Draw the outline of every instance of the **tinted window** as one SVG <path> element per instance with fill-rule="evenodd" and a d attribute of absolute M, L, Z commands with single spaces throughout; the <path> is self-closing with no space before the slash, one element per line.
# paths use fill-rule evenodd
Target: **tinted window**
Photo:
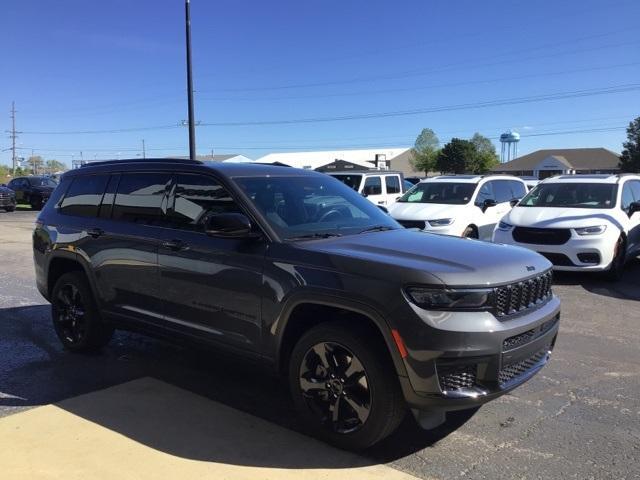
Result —
<path fill-rule="evenodd" d="M 397 194 L 401 193 L 400 182 L 400 181 L 399 177 L 394 175 L 395 176 L 386 176 L 385 179 L 386 186 L 386 190 L 388 194 Z"/>
<path fill-rule="evenodd" d="M 28 180 L 28 184 L 35 187 L 42 186 L 50 187 L 54 188 L 58 185 L 57 184 L 54 180 L 48 177 L 30 177 Z"/>
<path fill-rule="evenodd" d="M 495 194 L 493 188 L 493 182 L 486 182 L 480 189 L 476 198 L 475 205 L 483 205 L 484 201 L 488 199 L 495 200 Z"/>
<path fill-rule="evenodd" d="M 579 183 L 570 182 L 566 183 L 556 183 L 540 184 L 525 197 L 519 204 L 519 206 L 530 207 L 555 207 L 578 208 L 594 208 L 598 209 L 609 208 L 613 208 L 616 202 L 617 186 L 613 184 L 593 183 Z"/>
<path fill-rule="evenodd" d="M 511 201 L 514 197 L 511 188 L 510 181 L 499 180 L 491 182 L 493 185 L 493 190 L 495 195 L 494 200 L 498 203 L 502 203 Z"/>
<path fill-rule="evenodd" d="M 120 177 L 120 174 L 111 175 L 105 191 L 99 211 L 99 218 L 109 218 L 111 217 L 116 191 Z"/>
<path fill-rule="evenodd" d="M 476 186 L 475 184 L 469 183 L 439 182 L 422 182 L 415 185 L 412 189 L 407 192 L 398 200 L 399 202 L 416 203 L 453 204 L 465 204 L 469 202 Z"/>
<path fill-rule="evenodd" d="M 513 199 L 521 199 L 526 195 L 527 191 L 525 184 L 521 183 L 522 182 L 514 181 L 513 180 L 509 182 L 511 186 L 512 198 Z"/>
<path fill-rule="evenodd" d="M 86 217 L 96 217 L 98 213 L 98 209 L 109 177 L 108 175 L 84 175 L 73 178 L 70 186 L 63 200 L 60 205 L 60 212 L 67 215 L 72 215 Z"/>
<path fill-rule="evenodd" d="M 621 209 L 626 211 L 629 208 L 630 204 L 634 202 L 634 196 L 631 187 L 631 181 L 624 184 L 621 197 Z"/>
<path fill-rule="evenodd" d="M 177 176 L 174 204 L 169 213 L 169 218 L 172 226 L 190 230 L 203 231 L 207 220 L 210 216 L 215 214 L 241 212 L 235 201 L 229 194 L 214 178 L 202 175 L 193 175 L 185 174 Z"/>
<path fill-rule="evenodd" d="M 382 192 L 382 186 L 381 179 L 378 175 L 373 177 L 366 177 L 363 192 L 366 195 L 380 195 Z"/>
<path fill-rule="evenodd" d="M 117 189 L 113 211 L 113 219 L 135 223 L 153 225 L 162 224 L 167 205 L 167 192 L 171 179 L 171 175 L 159 173 L 134 173 L 132 174 L 123 174 Z"/>

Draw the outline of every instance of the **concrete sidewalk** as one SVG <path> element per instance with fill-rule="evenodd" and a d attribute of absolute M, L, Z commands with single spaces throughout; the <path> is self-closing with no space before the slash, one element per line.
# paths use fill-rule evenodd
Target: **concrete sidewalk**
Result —
<path fill-rule="evenodd" d="M 22 479 L 179 479 L 282 479 L 302 477 L 306 480 L 331 478 L 405 480 L 415 478 L 390 467 L 374 464 L 358 456 L 335 449 L 307 437 L 151 378 L 143 378 L 104 390 L 76 397 L 57 404 L 40 407 L 0 419 L 0 477 L 7 480 Z"/>

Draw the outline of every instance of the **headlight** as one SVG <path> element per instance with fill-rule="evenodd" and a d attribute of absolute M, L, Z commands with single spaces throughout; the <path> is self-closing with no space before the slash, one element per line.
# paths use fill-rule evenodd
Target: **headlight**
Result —
<path fill-rule="evenodd" d="M 513 227 L 514 226 L 504 221 L 500 221 L 498 225 L 498 229 L 504 231 L 508 231 L 512 229 Z"/>
<path fill-rule="evenodd" d="M 592 226 L 580 228 L 576 228 L 575 230 L 577 234 L 582 236 L 593 235 L 598 235 L 604 233 L 606 230 L 606 225 L 599 225 L 595 226 Z"/>
<path fill-rule="evenodd" d="M 442 219 L 428 220 L 429 225 L 433 227 L 448 226 L 452 224 L 453 224 L 455 219 L 451 218 L 444 218 Z"/>
<path fill-rule="evenodd" d="M 493 289 L 443 289 L 423 287 L 409 287 L 405 290 L 407 295 L 412 302 L 421 308 L 435 310 L 480 310 L 491 307 Z"/>

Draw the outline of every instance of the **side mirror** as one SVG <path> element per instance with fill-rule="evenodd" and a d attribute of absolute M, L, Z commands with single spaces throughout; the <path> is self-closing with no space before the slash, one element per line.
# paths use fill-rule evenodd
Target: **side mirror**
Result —
<path fill-rule="evenodd" d="M 205 233 L 210 236 L 214 237 L 229 238 L 239 238 L 252 236 L 252 226 L 249 218 L 242 214 L 238 213 L 223 213 L 214 215 L 207 219 L 205 227 Z"/>
<path fill-rule="evenodd" d="M 636 201 L 631 203 L 628 209 L 628 216 L 631 217 L 634 213 L 639 212 L 640 212 L 640 202 Z"/>
<path fill-rule="evenodd" d="M 488 208 L 493 207 L 495 207 L 497 204 L 495 200 L 493 199 L 485 199 L 482 204 L 481 208 L 484 213 Z"/>
<path fill-rule="evenodd" d="M 377 205 L 378 208 L 386 214 L 388 215 L 389 213 L 388 209 L 384 206 L 380 205 Z"/>
<path fill-rule="evenodd" d="M 369 194 L 368 191 L 364 190 L 361 194 L 363 197 L 367 198 Z"/>
<path fill-rule="evenodd" d="M 513 198 L 510 202 L 510 206 L 513 207 L 521 200 L 517 198 Z"/>

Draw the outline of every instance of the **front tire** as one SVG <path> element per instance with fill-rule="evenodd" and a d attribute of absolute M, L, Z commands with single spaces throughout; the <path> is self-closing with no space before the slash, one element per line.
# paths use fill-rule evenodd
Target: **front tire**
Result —
<path fill-rule="evenodd" d="M 617 241 L 614 252 L 614 257 L 608 271 L 605 274 L 606 278 L 611 281 L 617 281 L 621 279 L 626 261 L 626 243 L 623 235 L 620 235 Z"/>
<path fill-rule="evenodd" d="M 313 435 L 331 444 L 347 450 L 361 450 L 373 445 L 389 435 L 396 429 L 406 414 L 406 406 L 393 366 L 383 345 L 378 345 L 374 336 L 345 326 L 341 323 L 331 322 L 314 327 L 305 333 L 295 346 L 292 353 L 289 368 L 289 382 L 294 404 L 307 430 Z"/>
<path fill-rule="evenodd" d="M 56 283 L 51 296 L 53 325 L 56 333 L 61 342 L 66 349 L 73 352 L 94 352 L 105 346 L 110 340 L 113 334 L 113 327 L 103 322 L 100 316 L 86 278 L 81 272 L 70 272 L 61 276 Z"/>

